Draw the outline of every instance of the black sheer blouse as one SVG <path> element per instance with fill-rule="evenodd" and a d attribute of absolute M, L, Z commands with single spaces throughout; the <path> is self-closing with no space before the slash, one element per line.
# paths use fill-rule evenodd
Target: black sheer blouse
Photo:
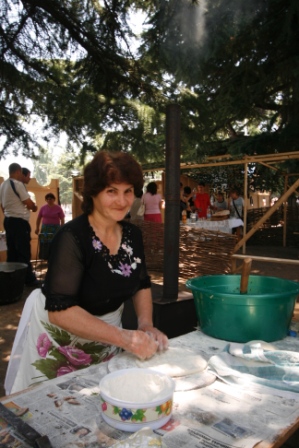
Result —
<path fill-rule="evenodd" d="M 77 305 L 94 315 L 102 315 L 115 310 L 124 302 L 135 294 L 139 289 L 150 288 L 151 284 L 147 271 L 145 263 L 144 251 L 141 231 L 134 225 L 125 221 L 120 222 L 122 229 L 122 238 L 119 250 L 116 255 L 111 255 L 108 249 L 95 234 L 89 223 L 87 215 L 83 214 L 63 226 L 55 236 L 52 242 L 45 283 L 42 290 L 46 298 L 45 308 L 50 311 L 61 310 Z"/>

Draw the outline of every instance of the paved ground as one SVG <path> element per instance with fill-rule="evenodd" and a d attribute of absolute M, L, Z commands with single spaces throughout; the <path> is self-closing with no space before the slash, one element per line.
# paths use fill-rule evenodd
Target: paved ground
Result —
<path fill-rule="evenodd" d="M 22 297 L 18 302 L 12 304 L 0 306 L 0 397 L 5 395 L 3 385 L 7 366 L 13 342 L 18 324 L 25 301 L 33 289 L 25 286 Z M 291 280 L 299 281 L 299 266 L 295 265 L 252 261 L 251 274 L 278 277 Z M 292 248 L 253 246 L 246 247 L 246 255 L 252 255 L 299 260 L 299 248 Z M 161 282 L 161 274 L 157 273 L 151 273 L 154 281 Z M 284 448 L 299 446 L 298 438 L 294 445 L 284 445 Z M 299 302 L 295 314 L 299 317 Z M 297 433 L 296 437 L 299 437 Z"/>

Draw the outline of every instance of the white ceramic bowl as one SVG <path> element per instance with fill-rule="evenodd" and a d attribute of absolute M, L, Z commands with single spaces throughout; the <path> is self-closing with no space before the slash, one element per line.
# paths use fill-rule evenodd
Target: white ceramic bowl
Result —
<path fill-rule="evenodd" d="M 100 392 L 102 403 L 102 416 L 105 421 L 112 426 L 117 429 L 131 432 L 135 432 L 144 427 L 149 427 L 152 429 L 158 429 L 167 423 L 171 417 L 173 401 L 173 394 L 175 387 L 175 383 L 173 379 L 162 373 L 149 369 L 135 368 L 119 370 L 106 375 L 100 382 Z"/>

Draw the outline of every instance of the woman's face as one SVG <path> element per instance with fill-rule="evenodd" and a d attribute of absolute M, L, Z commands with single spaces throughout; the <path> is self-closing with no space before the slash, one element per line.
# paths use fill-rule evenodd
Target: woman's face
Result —
<path fill-rule="evenodd" d="M 132 205 L 135 197 L 134 194 L 134 186 L 126 183 L 113 183 L 95 196 L 93 200 L 94 207 L 93 212 L 99 214 L 106 219 L 117 221 L 122 220 L 128 212 Z"/>
<path fill-rule="evenodd" d="M 204 193 L 204 186 L 200 185 L 197 185 L 197 191 L 199 194 Z"/>
<path fill-rule="evenodd" d="M 51 197 L 49 197 L 46 199 L 46 204 L 47 202 L 48 206 L 52 207 L 53 206 L 55 202 L 55 198 Z"/>

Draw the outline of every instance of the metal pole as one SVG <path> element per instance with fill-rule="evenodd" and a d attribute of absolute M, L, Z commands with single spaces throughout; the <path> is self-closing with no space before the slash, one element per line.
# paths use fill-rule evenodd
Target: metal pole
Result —
<path fill-rule="evenodd" d="M 165 195 L 164 244 L 164 265 L 163 298 L 172 301 L 176 301 L 178 297 L 179 273 L 179 252 L 180 220 L 180 152 L 181 138 L 180 107 L 176 104 L 169 104 L 166 109 L 166 142 Z"/>

